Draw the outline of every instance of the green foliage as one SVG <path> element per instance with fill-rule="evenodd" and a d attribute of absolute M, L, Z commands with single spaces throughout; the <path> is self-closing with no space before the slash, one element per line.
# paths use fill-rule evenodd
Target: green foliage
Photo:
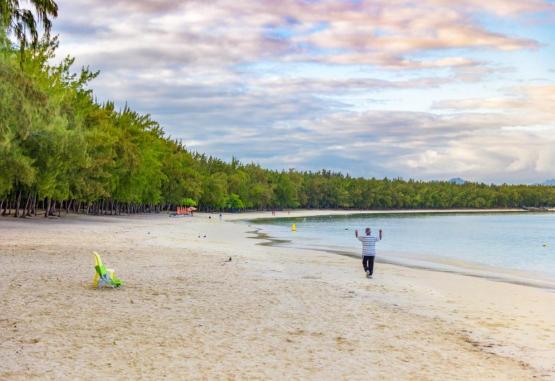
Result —
<path fill-rule="evenodd" d="M 193 199 L 189 198 L 183 198 L 181 201 L 181 206 L 190 207 L 195 207 L 197 206 L 197 202 Z"/>
<path fill-rule="evenodd" d="M 0 0 L 0 24 L 3 30 L 13 33 L 18 40 L 22 54 L 29 44 L 34 48 L 38 45 L 39 39 L 39 23 L 44 33 L 45 37 L 48 39 L 52 25 L 51 18 L 57 17 L 58 7 L 56 3 L 52 0 L 31 0 L 21 3 L 30 3 L 31 9 L 21 7 L 20 0 Z"/>
<path fill-rule="evenodd" d="M 298 189 L 296 185 L 290 178 L 288 174 L 283 173 L 278 176 L 276 185 L 274 191 L 274 203 L 278 206 L 282 208 L 289 207 L 296 207 L 299 205 L 298 198 Z"/>
<path fill-rule="evenodd" d="M 239 210 L 244 209 L 244 204 L 238 195 L 234 193 L 231 193 L 227 198 L 225 203 L 225 207 L 228 209 L 233 210 Z"/>
<path fill-rule="evenodd" d="M 225 207 L 227 196 L 227 178 L 226 173 L 218 172 L 207 176 L 203 183 L 203 189 L 202 196 L 200 201 L 200 205 L 206 206 L 210 209 L 222 209 Z"/>

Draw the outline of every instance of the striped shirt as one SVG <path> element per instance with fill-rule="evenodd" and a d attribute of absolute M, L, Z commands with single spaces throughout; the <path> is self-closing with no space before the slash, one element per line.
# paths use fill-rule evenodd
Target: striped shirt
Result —
<path fill-rule="evenodd" d="M 366 235 L 362 235 L 357 237 L 360 242 L 361 240 L 362 244 L 362 256 L 375 256 L 376 254 L 376 249 L 375 247 L 376 243 L 381 239 L 376 237 Z"/>

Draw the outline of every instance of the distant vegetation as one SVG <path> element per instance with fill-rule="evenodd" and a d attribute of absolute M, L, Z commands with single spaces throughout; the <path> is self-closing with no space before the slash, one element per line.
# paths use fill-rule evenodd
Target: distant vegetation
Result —
<path fill-rule="evenodd" d="M 471 183 L 429 182 L 355 178 L 324 170 L 317 172 L 271 171 L 254 164 L 243 164 L 235 160 L 227 163 L 219 159 L 188 151 L 181 143 L 166 136 L 157 122 L 126 107 L 120 111 L 110 102 L 98 104 L 87 84 L 98 74 L 85 69 L 76 75 L 71 73 L 72 58 L 67 58 L 56 67 L 49 64 L 57 46 L 57 39 L 48 37 L 49 17 L 56 15 L 57 9 L 52 1 L 31 1 L 33 6 L 42 6 L 42 39 L 38 38 L 39 26 L 28 18 L 33 15 L 20 10 L 17 14 L 18 1 L 0 0 L 1 21 L 3 26 L 0 30 L 0 209 L 4 215 L 29 216 L 43 209 L 45 217 L 62 211 L 95 214 L 110 214 L 163 211 L 180 206 L 197 206 L 202 210 L 224 210 L 295 208 L 358 208 L 362 209 L 421 208 L 483 208 L 555 205 L 555 188 L 539 186 L 500 186 Z M 7 38 L 8 32 L 16 36 L 17 44 Z"/>
<path fill-rule="evenodd" d="M 463 179 L 458 177 L 456 178 L 451 178 L 448 182 L 453 184 L 462 185 L 466 183 L 467 182 Z"/>

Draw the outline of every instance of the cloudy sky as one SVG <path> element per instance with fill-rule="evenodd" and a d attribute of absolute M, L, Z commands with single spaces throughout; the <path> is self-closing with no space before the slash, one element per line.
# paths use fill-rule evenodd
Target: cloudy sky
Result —
<path fill-rule="evenodd" d="M 54 27 L 61 40 L 60 54 L 76 56 L 78 64 L 102 71 L 92 85 L 100 102 L 109 99 L 154 116 L 171 136 L 182 139 L 190 149 L 229 159 L 234 156 L 245 162 L 253 161 L 270 168 L 331 169 L 360 176 L 444 179 L 455 177 L 488 182 L 529 183 L 555 177 L 555 2 L 546 0 L 234 0 L 59 0 L 60 15 Z"/>

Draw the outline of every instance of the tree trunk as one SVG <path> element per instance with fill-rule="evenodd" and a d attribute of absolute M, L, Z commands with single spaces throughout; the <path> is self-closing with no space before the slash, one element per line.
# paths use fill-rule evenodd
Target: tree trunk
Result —
<path fill-rule="evenodd" d="M 50 211 L 51 204 L 51 200 L 50 198 L 46 198 L 45 213 L 44 217 L 47 218 L 48 218 Z"/>
<path fill-rule="evenodd" d="M 57 206 L 57 201 L 55 200 L 54 199 L 51 205 L 50 214 L 48 215 L 53 216 L 54 216 L 56 212 Z"/>
<path fill-rule="evenodd" d="M 23 212 L 21 216 L 21 218 L 24 218 L 30 216 L 30 208 L 31 196 L 31 192 L 29 192 Z"/>
<path fill-rule="evenodd" d="M 31 217 L 32 206 L 33 198 L 33 192 L 29 192 L 27 199 L 26 206 L 25 216 L 27 217 Z"/>
<path fill-rule="evenodd" d="M 50 215 L 50 216 L 54 216 L 56 212 L 57 208 L 57 201 L 55 200 L 54 199 L 51 206 Z"/>
<path fill-rule="evenodd" d="M 18 217 L 19 215 L 19 210 L 21 198 L 21 193 L 22 193 L 21 189 L 18 193 L 17 200 L 15 206 L 15 213 L 14 217 Z"/>
<path fill-rule="evenodd" d="M 36 217 L 36 207 L 37 201 L 37 197 L 36 193 L 33 197 L 32 212 L 35 217 Z"/>

